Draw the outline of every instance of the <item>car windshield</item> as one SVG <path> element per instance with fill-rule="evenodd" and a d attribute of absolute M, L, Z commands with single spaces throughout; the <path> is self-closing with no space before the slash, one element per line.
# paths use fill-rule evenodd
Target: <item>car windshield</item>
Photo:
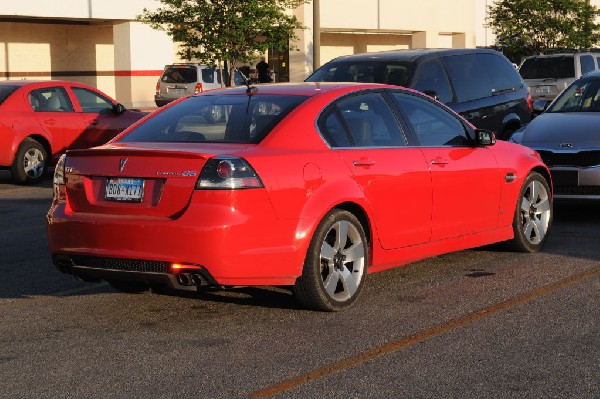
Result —
<path fill-rule="evenodd" d="M 4 85 L 0 86 L 0 104 L 1 104 L 15 91 L 20 87 L 18 86 L 13 86 Z"/>
<path fill-rule="evenodd" d="M 266 95 L 251 95 L 241 94 L 239 95 L 210 95 L 192 96 L 166 109 L 133 130 L 118 141 L 123 142 L 203 142 L 226 143 L 258 143 L 292 110 L 309 97 L 302 96 Z"/>
<path fill-rule="evenodd" d="M 564 91 L 550 107 L 547 112 L 600 112 L 600 79 L 583 79 L 575 82 Z"/>
<path fill-rule="evenodd" d="M 355 82 L 382 83 L 400 86 L 409 87 L 413 77 L 415 69 L 414 63 L 410 62 L 365 60 L 367 61 L 335 61 L 327 63 L 314 72 L 306 81 L 311 82 Z"/>
<path fill-rule="evenodd" d="M 569 56 L 537 57 L 528 58 L 524 61 L 519 70 L 520 73 L 523 79 L 539 79 L 552 78 L 556 79 L 575 78 L 575 69 L 574 56 Z"/>
<path fill-rule="evenodd" d="M 184 84 L 193 83 L 197 82 L 197 71 L 196 67 L 188 66 L 174 66 L 170 67 L 167 67 L 162 75 L 161 80 L 164 83 L 177 83 Z"/>

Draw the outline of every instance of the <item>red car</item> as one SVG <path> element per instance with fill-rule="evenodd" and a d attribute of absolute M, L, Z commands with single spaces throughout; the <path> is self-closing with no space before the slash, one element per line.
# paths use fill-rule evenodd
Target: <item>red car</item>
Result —
<path fill-rule="evenodd" d="M 33 183 L 43 180 L 45 169 L 67 149 L 76 148 L 87 148 L 105 143 L 136 121 L 143 117 L 143 113 L 126 110 L 123 106 L 100 91 L 81 83 L 57 81 L 2 81 L 0 85 L 0 168 L 9 169 L 15 181 L 22 184 Z"/>
<path fill-rule="evenodd" d="M 69 151 L 56 167 L 54 200 L 47 216 L 49 244 L 54 264 L 62 271 L 90 281 L 106 280 L 116 288 L 128 292 L 165 287 L 194 290 L 204 286 L 220 287 L 262 285 L 291 286 L 301 303 L 310 308 L 334 311 L 349 307 L 360 294 L 366 275 L 430 256 L 506 240 L 518 251 L 538 251 L 546 239 L 553 215 L 551 179 L 548 171 L 536 152 L 516 144 L 495 141 L 493 133 L 475 129 L 447 107 L 415 91 L 387 85 L 342 83 L 306 83 L 227 89 L 188 97 L 159 111 L 105 145 L 93 149 Z M 216 125 L 207 119 L 205 110 L 220 105 L 226 117 Z"/>

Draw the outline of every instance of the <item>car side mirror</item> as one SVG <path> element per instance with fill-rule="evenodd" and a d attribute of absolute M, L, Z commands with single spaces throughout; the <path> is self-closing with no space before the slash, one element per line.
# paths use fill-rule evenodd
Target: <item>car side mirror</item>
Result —
<path fill-rule="evenodd" d="M 496 138 L 494 133 L 490 131 L 481 129 L 476 129 L 475 132 L 476 144 L 479 146 L 491 146 L 495 144 L 496 142 Z"/>
<path fill-rule="evenodd" d="M 545 99 L 541 99 L 533 102 L 532 118 L 533 118 L 539 115 L 545 111 L 548 107 L 551 101 Z"/>
<path fill-rule="evenodd" d="M 124 113 L 126 109 L 125 108 L 122 104 L 118 103 L 114 105 L 113 106 L 113 113 L 118 114 L 118 115 Z"/>
<path fill-rule="evenodd" d="M 435 91 L 429 90 L 425 90 L 427 91 L 422 92 L 426 95 L 438 101 L 439 101 L 439 97 Z"/>

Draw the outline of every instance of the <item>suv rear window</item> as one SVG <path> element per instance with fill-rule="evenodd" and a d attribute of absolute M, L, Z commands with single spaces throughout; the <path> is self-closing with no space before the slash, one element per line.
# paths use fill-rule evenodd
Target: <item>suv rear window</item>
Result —
<path fill-rule="evenodd" d="M 368 60 L 366 61 L 348 61 L 330 62 L 317 70 L 305 81 L 310 82 L 352 82 L 383 83 L 400 86 L 409 87 L 413 78 L 415 67 L 414 63 L 410 62 L 393 62 Z"/>
<path fill-rule="evenodd" d="M 15 91 L 20 87 L 18 86 L 6 86 L 2 85 L 4 86 L 0 86 L 0 104 L 1 104 Z"/>
<path fill-rule="evenodd" d="M 524 79 L 540 79 L 549 78 L 562 79 L 575 77 L 575 73 L 574 56 L 558 56 L 556 57 L 537 57 L 527 58 L 520 67 L 519 72 Z"/>
<path fill-rule="evenodd" d="M 197 82 L 197 70 L 195 67 L 183 66 L 173 66 L 165 68 L 165 69 L 161 78 L 161 81 L 165 83 L 177 83 L 184 84 L 193 83 Z"/>
<path fill-rule="evenodd" d="M 258 94 L 250 96 L 243 94 L 222 96 L 206 95 L 190 97 L 179 103 L 163 111 L 139 126 L 118 141 L 125 142 L 193 142 L 234 143 L 251 144 L 260 142 L 288 113 L 309 97 L 301 96 L 263 95 Z"/>

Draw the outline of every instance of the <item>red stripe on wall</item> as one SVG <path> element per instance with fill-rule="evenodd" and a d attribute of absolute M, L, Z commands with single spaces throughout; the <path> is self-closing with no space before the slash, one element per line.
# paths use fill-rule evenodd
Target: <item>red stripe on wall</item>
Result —
<path fill-rule="evenodd" d="M 37 71 L 19 72 L 4 72 L 0 71 L 0 78 L 17 79 L 36 77 L 48 77 L 52 78 L 75 77 L 80 77 L 84 76 L 91 77 L 107 76 L 124 77 L 144 77 L 142 76 L 158 77 L 162 74 L 163 70 L 120 70 L 118 71 L 43 71 L 35 72 Z"/>
<path fill-rule="evenodd" d="M 126 70 L 121 70 L 117 71 L 114 71 L 114 76 L 161 76 L 163 70 L 130 70 L 132 71 Z"/>

